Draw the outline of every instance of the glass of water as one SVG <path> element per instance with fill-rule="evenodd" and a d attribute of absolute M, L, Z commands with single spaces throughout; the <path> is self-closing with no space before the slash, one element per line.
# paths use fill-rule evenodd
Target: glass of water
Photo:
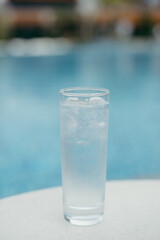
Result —
<path fill-rule="evenodd" d="M 109 90 L 105 89 L 85 88 L 68 88 L 60 90 L 60 104 L 61 126 L 62 171 L 63 199 L 64 216 L 66 220 L 76 225 L 83 226 L 87 226 L 96 224 L 102 221 L 104 209 L 105 190 L 106 172 L 107 148 L 108 123 L 109 95 Z"/>

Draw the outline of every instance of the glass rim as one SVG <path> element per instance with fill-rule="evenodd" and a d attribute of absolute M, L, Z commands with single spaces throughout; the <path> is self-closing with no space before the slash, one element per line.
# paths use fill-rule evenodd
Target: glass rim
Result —
<path fill-rule="evenodd" d="M 102 88 L 86 87 L 74 87 L 70 88 L 66 88 L 60 89 L 59 94 L 60 92 L 60 95 L 71 97 L 90 97 L 97 96 L 95 97 L 105 96 L 109 95 L 110 91 L 108 89 Z M 83 91 L 81 92 L 71 92 L 73 91 Z M 88 92 L 87 94 L 87 91 L 94 91 L 92 92 Z"/>

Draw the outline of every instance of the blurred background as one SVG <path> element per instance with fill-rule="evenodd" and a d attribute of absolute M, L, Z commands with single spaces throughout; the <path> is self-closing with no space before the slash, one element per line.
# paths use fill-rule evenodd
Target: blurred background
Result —
<path fill-rule="evenodd" d="M 107 176 L 107 180 L 151 178 L 160 178 L 160 63 L 160 0 L 0 0 L 0 198 L 34 190 L 61 185 L 61 166 L 59 112 L 59 89 L 67 87 L 84 86 L 109 88 L 110 92 L 110 109 Z"/>

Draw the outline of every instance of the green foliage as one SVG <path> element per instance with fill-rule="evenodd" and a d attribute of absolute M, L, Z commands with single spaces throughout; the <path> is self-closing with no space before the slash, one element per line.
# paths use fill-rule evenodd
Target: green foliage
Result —
<path fill-rule="evenodd" d="M 8 39 L 9 37 L 9 26 L 6 20 L 5 22 L 1 17 L 0 15 L 0 39 Z"/>

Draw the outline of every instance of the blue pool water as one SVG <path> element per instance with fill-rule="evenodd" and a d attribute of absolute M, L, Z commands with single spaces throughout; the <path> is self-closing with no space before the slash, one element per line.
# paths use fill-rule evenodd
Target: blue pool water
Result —
<path fill-rule="evenodd" d="M 60 88 L 77 86 L 89 86 L 102 87 L 110 89 L 110 108 L 109 131 L 108 158 L 107 179 L 113 179 L 150 178 L 160 178 L 160 44 L 153 42 L 124 42 L 100 41 L 95 43 L 73 46 L 66 54 L 44 57 L 18 57 L 4 56 L 0 58 L 0 197 L 4 197 L 20 193 L 48 187 L 61 185 L 60 133 L 59 124 L 59 94 L 58 92 Z"/>

